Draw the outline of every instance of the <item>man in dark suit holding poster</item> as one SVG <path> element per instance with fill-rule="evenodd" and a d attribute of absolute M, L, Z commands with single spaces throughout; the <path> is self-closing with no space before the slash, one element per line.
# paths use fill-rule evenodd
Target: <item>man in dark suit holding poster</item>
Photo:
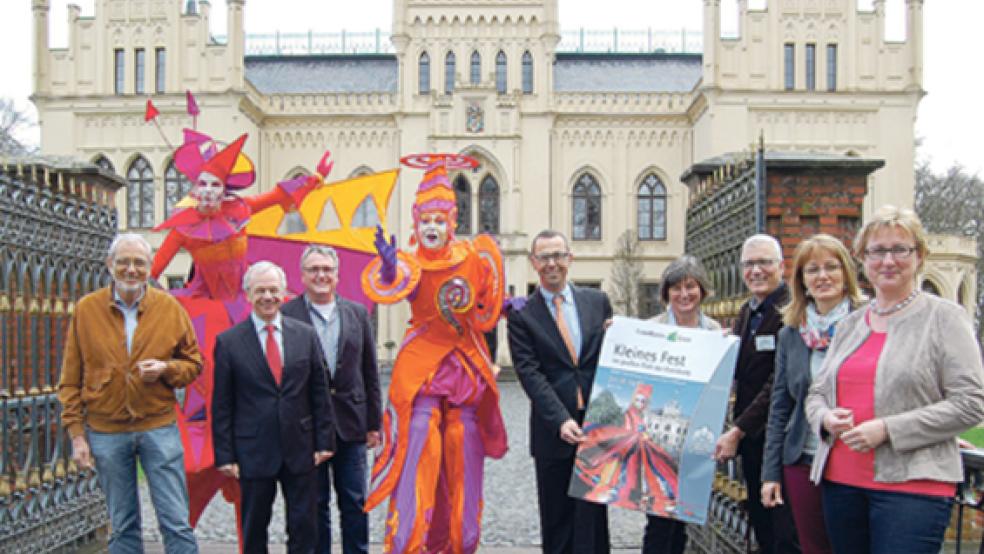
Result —
<path fill-rule="evenodd" d="M 585 439 L 581 428 L 597 365 L 607 320 L 612 317 L 612 307 L 606 294 L 598 290 L 572 286 L 566 279 L 573 258 L 566 237 L 557 231 L 546 230 L 540 232 L 532 241 L 530 260 L 540 279 L 540 285 L 521 309 L 511 311 L 508 317 L 509 346 L 516 373 L 532 404 L 530 439 L 535 465 L 543 552 L 551 554 L 568 554 L 578 552 L 596 554 L 610 551 L 606 506 L 572 498 L 567 495 L 573 467 L 577 444 Z"/>
<path fill-rule="evenodd" d="M 332 409 L 327 391 L 325 359 L 314 328 L 299 321 L 282 317 L 279 310 L 287 286 L 283 269 L 270 262 L 262 261 L 250 266 L 244 277 L 244 288 L 253 308 L 250 317 L 218 336 L 216 343 L 213 400 L 213 442 L 216 467 L 224 474 L 239 480 L 242 496 L 243 551 L 247 554 L 267 552 L 268 527 L 278 481 L 285 499 L 289 554 L 312 554 L 317 543 L 316 504 L 318 496 L 316 466 L 331 457 L 336 445 Z"/>

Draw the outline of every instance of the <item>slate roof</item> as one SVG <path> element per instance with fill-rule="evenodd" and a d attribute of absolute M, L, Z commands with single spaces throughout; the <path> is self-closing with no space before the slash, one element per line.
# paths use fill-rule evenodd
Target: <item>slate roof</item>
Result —
<path fill-rule="evenodd" d="M 399 74 L 396 57 L 389 54 L 371 54 L 337 55 L 317 55 L 247 56 L 245 60 L 246 78 L 261 92 L 267 94 L 288 93 L 397 92 Z M 690 92 L 701 78 L 701 54 L 557 53 L 554 68 L 554 90 L 558 92 Z"/>
<path fill-rule="evenodd" d="M 557 53 L 554 69 L 554 90 L 558 92 L 690 92 L 702 77 L 702 56 L 698 54 L 676 54 L 654 53 L 638 54 L 616 53 L 609 54 L 579 53 Z"/>
<path fill-rule="evenodd" d="M 398 68 L 396 56 L 387 54 L 361 54 L 357 55 L 269 56 L 246 56 L 245 61 L 246 79 L 263 94 L 291 93 L 358 93 L 377 92 L 392 93 L 397 92 L 398 80 Z"/>

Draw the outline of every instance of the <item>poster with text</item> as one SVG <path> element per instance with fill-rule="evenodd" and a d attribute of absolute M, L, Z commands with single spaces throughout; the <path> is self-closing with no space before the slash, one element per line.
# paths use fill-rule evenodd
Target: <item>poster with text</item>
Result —
<path fill-rule="evenodd" d="M 598 503 L 613 505 L 702 525 L 706 519 L 715 466 L 712 454 L 724 422 L 738 349 L 738 337 L 726 336 L 721 332 L 673 326 L 617 316 L 605 337 L 583 427 L 587 439 L 578 448 L 569 491 L 570 496 Z"/>

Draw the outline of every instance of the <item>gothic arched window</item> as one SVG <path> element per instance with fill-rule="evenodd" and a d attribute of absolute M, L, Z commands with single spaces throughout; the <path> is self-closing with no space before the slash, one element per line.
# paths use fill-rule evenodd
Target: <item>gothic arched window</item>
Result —
<path fill-rule="evenodd" d="M 109 159 L 104 155 L 100 154 L 97 158 L 94 159 L 92 163 L 98 167 L 110 173 L 115 173 L 115 169 L 113 165 Z"/>
<path fill-rule="evenodd" d="M 453 93 L 454 89 L 455 71 L 455 55 L 453 52 L 449 51 L 446 56 L 445 65 L 445 94 L 449 95 Z"/>
<path fill-rule="evenodd" d="M 170 216 L 176 204 L 190 192 L 192 184 L 183 173 L 177 170 L 173 160 L 168 165 L 165 172 L 165 218 Z"/>
<path fill-rule="evenodd" d="M 456 234 L 463 235 L 469 235 L 472 233 L 471 220 L 471 210 L 472 202 L 470 181 L 463 175 L 459 174 L 454 181 L 454 190 L 456 198 L 457 211 Z"/>
<path fill-rule="evenodd" d="M 495 179 L 492 175 L 487 175 L 482 181 L 479 188 L 479 196 L 478 200 L 479 210 L 479 223 L 478 227 L 480 232 L 495 235 L 499 234 L 499 215 L 500 211 L 499 198 L 499 186 Z"/>
<path fill-rule="evenodd" d="M 131 164 L 127 172 L 127 227 L 132 228 L 152 228 L 154 223 L 154 173 L 150 165 L 144 157 L 138 156 Z"/>
<path fill-rule="evenodd" d="M 590 173 L 584 173 L 576 182 L 573 188 L 572 201 L 572 222 L 573 230 L 572 235 L 574 240 L 601 240 L 601 192 L 597 181 Z"/>
<path fill-rule="evenodd" d="M 524 94 L 533 94 L 533 59 L 530 51 L 525 51 L 522 57 L 522 89 Z"/>
<path fill-rule="evenodd" d="M 507 91 L 507 61 L 505 53 L 500 50 L 496 57 L 496 86 L 498 94 L 505 94 Z"/>
<path fill-rule="evenodd" d="M 639 186 L 637 193 L 637 217 L 638 239 L 643 240 L 666 240 L 666 188 L 658 177 L 651 172 Z"/>
<path fill-rule="evenodd" d="M 471 56 L 470 75 L 470 84 L 476 85 L 480 83 L 481 79 L 481 56 L 477 51 L 473 51 Z"/>
<path fill-rule="evenodd" d="M 419 58 L 418 75 L 419 86 L 418 89 L 419 94 L 430 94 L 430 62 L 428 52 L 423 52 Z"/>

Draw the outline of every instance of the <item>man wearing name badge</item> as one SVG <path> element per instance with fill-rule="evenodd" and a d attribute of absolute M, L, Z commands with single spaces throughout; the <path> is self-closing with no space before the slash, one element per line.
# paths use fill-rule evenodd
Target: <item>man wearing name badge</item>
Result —
<path fill-rule="evenodd" d="M 137 462 L 142 466 L 167 554 L 191 554 L 199 551 L 189 520 L 189 500 L 184 471 L 183 450 L 175 416 L 175 389 L 188 385 L 199 375 L 203 364 L 191 320 L 178 302 L 169 294 L 146 286 L 151 264 L 151 247 L 142 236 L 128 233 L 117 236 L 111 244 L 106 262 L 113 280 L 111 285 L 92 292 L 79 300 L 67 331 L 58 394 L 62 407 L 61 420 L 72 441 L 72 458 L 81 469 L 96 467 L 112 525 L 107 549 L 110 554 L 143 552 L 137 480 Z"/>
<path fill-rule="evenodd" d="M 522 308 L 511 310 L 508 317 L 508 338 L 512 360 L 518 377 L 531 402 L 530 445 L 535 467 L 543 553 L 552 554 L 590 553 L 599 554 L 610 551 L 606 506 L 568 497 L 568 492 L 577 445 L 586 438 L 581 428 L 597 365 L 607 322 L 612 316 L 612 307 L 606 294 L 599 290 L 572 286 L 566 279 L 573 258 L 566 237 L 557 231 L 545 230 L 536 235 L 531 245 L 530 260 L 540 279 L 540 285 Z"/>
<path fill-rule="evenodd" d="M 260 261 L 249 267 L 244 276 L 244 289 L 253 309 L 249 317 L 216 338 L 213 398 L 213 442 L 215 465 L 221 473 L 239 480 L 242 498 L 243 553 L 267 553 L 268 529 L 278 481 L 286 503 L 287 551 L 291 554 L 313 554 L 317 543 L 317 466 L 331 457 L 336 445 L 331 402 L 327 391 L 325 359 L 316 333 L 311 326 L 293 319 L 282 317 L 279 310 L 286 290 L 286 279 L 282 268 L 268 261 Z"/>
<path fill-rule="evenodd" d="M 775 363 L 776 337 L 783 324 L 779 310 L 787 301 L 787 287 L 783 281 L 784 263 L 780 244 L 774 237 L 762 234 L 750 236 L 744 243 L 740 258 L 743 279 L 752 296 L 741 308 L 732 332 L 741 339 L 735 373 L 735 400 L 733 414 L 734 426 L 718 439 L 715 451 L 715 459 L 722 460 L 733 458 L 737 453 L 741 458 L 742 473 L 749 492 L 746 505 L 761 554 L 798 554 L 800 550 L 791 511 L 787 505 L 782 504 L 770 509 L 765 508 L 758 493 L 761 489 L 761 468 L 764 454 L 765 426 L 767 421 Z"/>
<path fill-rule="evenodd" d="M 361 305 L 342 298 L 336 294 L 340 268 L 337 252 L 328 245 L 309 245 L 301 255 L 302 282 L 305 286 L 305 293 L 291 300 L 281 310 L 284 315 L 312 325 L 318 333 L 329 371 L 329 390 L 335 417 L 336 447 L 334 456 L 319 468 L 318 530 L 319 536 L 317 553 L 329 554 L 331 550 L 330 504 L 332 485 L 336 493 L 342 533 L 342 553 L 351 554 L 368 552 L 368 516 L 363 510 L 367 493 L 366 449 L 378 446 L 380 439 L 381 397 L 374 339 L 367 309 Z"/>

